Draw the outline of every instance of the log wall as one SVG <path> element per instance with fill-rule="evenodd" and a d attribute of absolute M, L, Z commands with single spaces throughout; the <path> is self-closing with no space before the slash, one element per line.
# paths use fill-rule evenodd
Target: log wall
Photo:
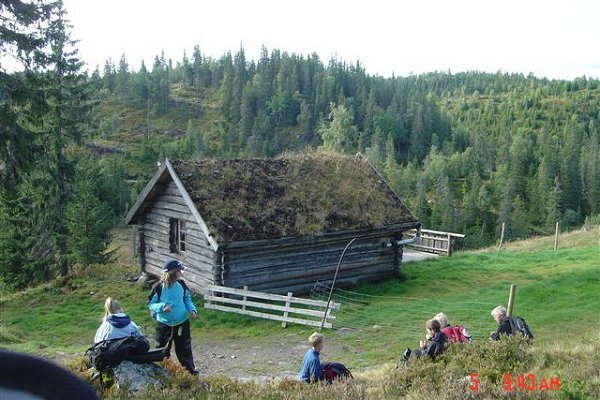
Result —
<path fill-rule="evenodd" d="M 286 293 L 290 291 L 296 294 L 309 293 L 316 281 L 331 281 L 333 277 L 342 251 L 352 236 L 342 234 L 336 237 L 321 238 L 310 241 L 302 240 L 295 243 L 287 241 L 279 247 L 275 245 L 224 249 L 223 254 L 223 263 L 221 267 L 221 279 L 224 286 L 237 288 L 247 286 L 251 290 L 275 293 Z M 347 252 L 341 265 L 336 286 L 350 286 L 361 282 L 381 280 L 395 276 L 398 272 L 401 255 L 397 246 L 388 247 L 384 245 L 400 238 L 400 231 L 394 234 L 373 231 L 360 236 Z"/>
<path fill-rule="evenodd" d="M 162 275 L 165 259 L 175 259 L 181 261 L 188 267 L 184 274 L 184 278 L 192 290 L 198 293 L 203 293 L 206 287 L 211 284 L 220 283 L 216 278 L 214 265 L 215 261 L 215 254 L 186 204 L 175 184 L 172 180 L 165 188 L 162 193 L 156 196 L 145 211 L 143 220 L 139 221 L 138 229 L 143 238 L 143 247 L 140 251 L 143 261 L 143 267 L 145 271 L 157 276 Z M 169 218 L 175 218 L 186 222 L 186 252 L 172 253 L 169 247 Z"/>

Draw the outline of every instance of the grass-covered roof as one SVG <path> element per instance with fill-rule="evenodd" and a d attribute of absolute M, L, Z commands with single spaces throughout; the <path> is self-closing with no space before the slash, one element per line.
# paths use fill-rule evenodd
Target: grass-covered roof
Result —
<path fill-rule="evenodd" d="M 366 160 L 359 156 L 354 157 L 323 153 L 288 155 L 278 159 L 250 159 L 183 161 L 172 161 L 172 165 L 213 235 L 219 241 L 223 242 L 268 239 L 303 236 L 320 233 L 369 228 L 416 222 L 416 220 L 393 192 L 372 168 Z"/>

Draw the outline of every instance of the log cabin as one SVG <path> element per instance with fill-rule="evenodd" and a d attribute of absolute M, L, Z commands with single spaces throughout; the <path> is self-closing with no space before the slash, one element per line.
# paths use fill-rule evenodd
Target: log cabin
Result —
<path fill-rule="evenodd" d="M 419 223 L 368 161 L 359 154 L 354 157 L 323 153 L 309 154 L 290 154 L 277 159 L 252 159 L 181 161 L 164 159 L 126 216 L 126 223 L 132 226 L 136 257 L 143 272 L 160 276 L 164 260 L 173 258 L 182 261 L 187 267 L 184 276 L 192 290 L 201 294 L 209 284 L 276 293 L 308 293 L 317 281 L 331 281 L 343 249 L 351 239 L 357 238 L 346 254 L 341 265 L 336 286 L 348 286 L 362 282 L 388 279 L 398 274 L 402 256 L 401 240 L 406 231 L 421 227 Z"/>

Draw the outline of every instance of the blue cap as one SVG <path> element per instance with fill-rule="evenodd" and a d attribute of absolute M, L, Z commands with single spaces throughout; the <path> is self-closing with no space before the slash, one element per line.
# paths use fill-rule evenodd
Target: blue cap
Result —
<path fill-rule="evenodd" d="M 185 270 L 186 268 L 182 262 L 175 260 L 167 260 L 164 265 L 164 271 L 166 272 L 170 272 L 176 270 Z"/>

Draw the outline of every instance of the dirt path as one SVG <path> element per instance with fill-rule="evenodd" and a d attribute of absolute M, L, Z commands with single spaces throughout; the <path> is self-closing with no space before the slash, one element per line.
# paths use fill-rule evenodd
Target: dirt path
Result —
<path fill-rule="evenodd" d="M 308 347 L 307 340 L 295 334 L 283 334 L 280 338 L 275 341 L 263 339 L 249 338 L 224 339 L 214 340 L 207 338 L 193 338 L 193 349 L 197 368 L 201 375 L 225 375 L 232 378 L 243 380 L 265 380 L 276 377 L 286 377 L 293 378 L 297 376 L 302 358 Z M 357 350 L 346 345 L 332 343 L 328 343 L 322 355 L 322 362 L 343 359 L 343 354 L 349 352 L 357 352 Z"/>

